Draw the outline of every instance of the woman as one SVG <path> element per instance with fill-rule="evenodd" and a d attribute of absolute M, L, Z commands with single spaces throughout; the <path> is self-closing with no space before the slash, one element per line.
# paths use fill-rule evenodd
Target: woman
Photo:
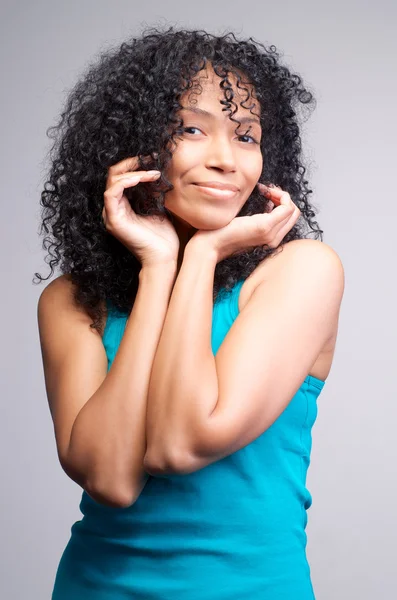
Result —
<path fill-rule="evenodd" d="M 53 234 L 45 240 L 52 256 L 51 268 L 61 261 L 62 275 L 49 284 L 39 297 L 38 318 L 46 386 L 60 462 L 66 473 L 84 489 L 80 506 L 84 518 L 72 525 L 70 539 L 59 563 L 52 600 L 120 600 L 125 598 L 169 600 L 313 599 L 314 595 L 305 551 L 307 514 L 312 498 L 305 485 L 318 398 L 331 368 L 344 283 L 343 268 L 336 252 L 320 240 L 304 237 L 306 224 L 318 235 L 301 158 L 298 108 L 315 102 L 299 77 L 281 64 L 275 47 L 267 48 L 253 41 L 170 28 L 166 31 L 150 30 L 101 56 L 72 91 L 56 131 L 51 169 L 42 196 L 44 230 Z"/>

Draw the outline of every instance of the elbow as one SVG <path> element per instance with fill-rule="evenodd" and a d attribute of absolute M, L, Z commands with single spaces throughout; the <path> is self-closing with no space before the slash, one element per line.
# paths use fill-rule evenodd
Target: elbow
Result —
<path fill-rule="evenodd" d="M 97 481 L 93 481 L 88 477 L 82 474 L 78 469 L 67 462 L 61 460 L 61 465 L 65 473 L 76 483 L 96 502 L 107 507 L 118 508 L 126 508 L 134 504 L 140 494 L 142 488 L 138 491 L 134 492 L 116 484 L 106 485 Z"/>
<path fill-rule="evenodd" d="M 130 490 L 121 489 L 114 486 L 112 487 L 111 492 L 107 487 L 106 489 L 100 486 L 87 483 L 84 489 L 91 498 L 96 502 L 107 507 L 118 508 L 127 508 L 133 505 L 136 501 L 140 493 L 134 493 Z"/>
<path fill-rule="evenodd" d="M 208 441 L 204 444 L 193 446 L 193 440 L 184 440 L 183 446 L 176 446 L 175 443 L 171 447 L 148 444 L 146 452 L 144 456 L 143 463 L 144 470 L 150 475 L 159 477 L 169 475 L 185 475 L 193 473 L 222 458 L 228 454 L 220 451 L 219 442 L 215 447 L 211 447 Z"/>
<path fill-rule="evenodd" d="M 181 475 L 190 473 L 194 470 L 186 453 L 173 450 L 172 452 L 165 453 L 153 452 L 152 450 L 148 449 L 144 457 L 143 464 L 145 470 L 149 475 L 157 477 L 168 475 Z"/>

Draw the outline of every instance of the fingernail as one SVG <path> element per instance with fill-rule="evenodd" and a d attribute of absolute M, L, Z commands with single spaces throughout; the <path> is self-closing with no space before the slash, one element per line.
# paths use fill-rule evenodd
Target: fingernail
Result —
<path fill-rule="evenodd" d="M 162 173 L 158 170 L 150 170 L 146 172 L 149 175 L 155 175 L 160 174 Z"/>
<path fill-rule="evenodd" d="M 258 183 L 258 185 L 263 193 L 266 194 L 272 193 L 269 187 L 262 183 Z"/>

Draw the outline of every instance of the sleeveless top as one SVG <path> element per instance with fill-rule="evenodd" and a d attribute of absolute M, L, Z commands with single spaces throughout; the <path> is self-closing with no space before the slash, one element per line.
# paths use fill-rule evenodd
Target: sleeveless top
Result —
<path fill-rule="evenodd" d="M 193 473 L 150 476 L 137 501 L 131 507 L 117 508 L 100 505 L 83 490 L 80 507 L 83 518 L 72 525 L 70 538 L 58 566 L 51 600 L 314 600 L 314 595 L 306 553 L 306 536 L 307 512 L 313 500 L 306 484 L 312 442 L 311 430 L 317 416 L 317 398 L 326 382 L 308 375 L 285 409 L 271 426 L 251 443 L 230 455 Z M 238 298 L 243 281 L 239 280 L 230 293 L 219 294 L 213 307 L 211 342 L 214 356 L 238 314 Z M 110 368 L 123 334 L 127 318 L 108 303 L 109 311 L 103 338 Z"/>

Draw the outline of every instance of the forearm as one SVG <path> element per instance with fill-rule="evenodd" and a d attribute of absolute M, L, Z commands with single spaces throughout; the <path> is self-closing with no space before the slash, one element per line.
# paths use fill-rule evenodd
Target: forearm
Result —
<path fill-rule="evenodd" d="M 121 499 L 121 503 L 132 503 L 139 495 L 146 482 L 148 475 L 143 468 L 143 459 L 146 449 L 146 413 L 148 388 L 151 369 L 167 310 L 173 284 L 175 280 L 176 266 L 159 266 L 161 267 L 142 268 L 139 275 L 139 285 L 136 298 L 115 358 L 103 383 L 78 414 L 72 430 L 70 445 L 71 464 L 79 464 L 86 475 L 87 487 L 95 492 L 98 497 Z"/>
<path fill-rule="evenodd" d="M 173 290 L 160 339 L 155 356 L 149 385 L 147 413 L 147 434 L 148 448 L 144 463 L 149 472 L 166 472 L 181 464 L 181 458 L 200 454 L 200 442 L 210 426 L 210 416 L 217 403 L 218 395 L 218 381 L 215 360 L 211 346 L 211 337 L 213 302 L 213 288 L 214 274 L 217 261 L 216 256 L 210 251 L 202 251 L 199 247 L 187 245 L 180 271 Z"/>

